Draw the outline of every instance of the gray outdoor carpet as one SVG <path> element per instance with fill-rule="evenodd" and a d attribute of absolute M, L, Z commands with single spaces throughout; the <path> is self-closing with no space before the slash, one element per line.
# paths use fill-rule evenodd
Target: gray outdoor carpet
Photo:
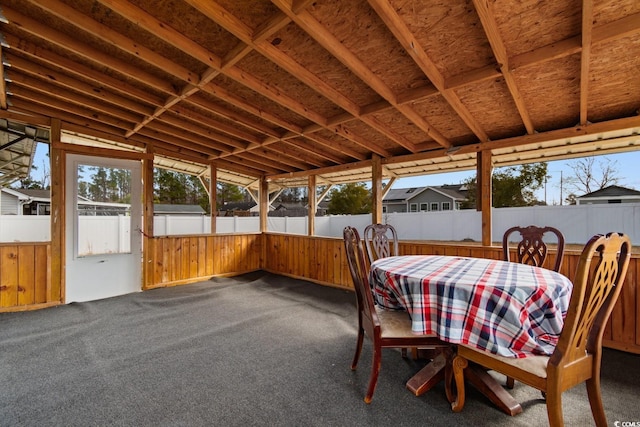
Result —
<path fill-rule="evenodd" d="M 356 328 L 355 299 L 353 293 L 262 272 L 231 278 L 220 278 L 196 284 L 155 290 L 87 303 L 78 303 L 37 311 L 0 314 L 0 426 L 323 426 L 400 425 L 538 426 L 547 424 L 544 400 L 538 391 L 518 383 L 512 393 L 522 404 L 525 412 L 515 417 L 506 416 L 469 385 L 466 405 L 462 413 L 452 414 L 441 384 L 421 397 L 414 397 L 405 387 L 405 383 L 425 362 L 402 359 L 398 350 L 385 350 L 379 382 L 371 405 L 363 403 L 371 365 L 371 346 L 366 342 L 357 372 L 349 369 L 355 344 Z M 640 356 L 609 350 L 604 354 L 602 391 L 610 425 L 616 421 L 640 423 Z M 564 413 L 567 426 L 593 425 L 584 384 L 564 393 Z"/>

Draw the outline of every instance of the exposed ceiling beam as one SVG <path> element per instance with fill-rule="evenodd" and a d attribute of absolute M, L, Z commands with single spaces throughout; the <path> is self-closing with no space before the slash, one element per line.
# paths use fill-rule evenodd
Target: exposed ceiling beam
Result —
<path fill-rule="evenodd" d="M 409 30 L 404 22 L 391 5 L 388 0 L 367 0 L 371 6 L 418 66 L 428 78 L 465 124 L 476 135 L 480 141 L 488 141 L 488 136 L 484 130 L 464 105 L 454 91 L 446 87 L 444 77 L 435 64 L 429 57 L 418 41 Z"/>
<path fill-rule="evenodd" d="M 521 95 L 515 79 L 509 67 L 509 59 L 507 51 L 498 28 L 492 8 L 492 6 L 489 2 L 482 0 L 473 0 L 473 2 L 490 44 L 499 67 L 519 113 L 528 134 L 533 134 L 535 130 L 527 108 Z"/>
<path fill-rule="evenodd" d="M 589 68 L 591 57 L 592 33 L 593 27 L 593 0 L 583 0 L 582 5 L 582 38 L 580 82 L 580 125 L 586 125 L 588 120 Z"/>

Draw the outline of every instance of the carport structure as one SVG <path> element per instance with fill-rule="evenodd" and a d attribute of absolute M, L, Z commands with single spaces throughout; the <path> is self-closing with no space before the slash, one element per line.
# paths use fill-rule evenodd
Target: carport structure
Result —
<path fill-rule="evenodd" d="M 483 215 L 482 246 L 468 249 L 413 245 L 411 251 L 464 251 L 475 256 L 500 256 L 491 246 L 491 172 L 494 167 L 634 150 L 640 145 L 640 5 L 634 0 L 473 1 L 325 0 L 157 0 L 4 0 L 2 6 L 2 81 L 0 117 L 9 123 L 47 131 L 51 142 L 52 178 L 52 241 L 43 248 L 34 248 L 32 259 L 44 259 L 47 285 L 28 294 L 17 285 L 4 290 L 1 307 L 38 307 L 65 301 L 65 244 L 66 234 L 65 213 L 67 155 L 80 155 L 133 161 L 141 163 L 143 214 L 143 289 L 192 281 L 208 276 L 264 269 L 349 288 L 350 284 L 338 241 L 313 237 L 314 215 L 309 215 L 310 236 L 281 236 L 267 232 L 266 214 L 262 215 L 260 234 L 225 236 L 216 234 L 214 217 L 211 235 L 161 239 L 153 236 L 152 174 L 154 165 L 199 175 L 213 189 L 217 180 L 240 185 L 259 195 L 261 212 L 266 212 L 270 195 L 287 186 L 308 186 L 311 206 L 317 204 L 317 187 L 350 182 L 371 181 L 374 199 L 372 222 L 381 222 L 383 192 L 398 177 L 474 169 L 478 171 L 478 198 Z M 637 311 L 638 303 L 632 299 L 625 304 Z M 623 339 L 640 346 L 636 337 Z"/>

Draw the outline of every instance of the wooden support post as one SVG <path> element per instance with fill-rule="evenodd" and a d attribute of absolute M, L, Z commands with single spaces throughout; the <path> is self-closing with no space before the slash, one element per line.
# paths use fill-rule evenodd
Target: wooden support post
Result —
<path fill-rule="evenodd" d="M 66 231 L 65 198 L 66 153 L 60 148 L 61 132 L 61 122 L 57 119 L 52 119 L 50 131 L 51 192 L 51 278 L 50 283 L 47 283 L 46 296 L 46 302 L 52 302 L 57 301 L 64 302 L 65 298 L 65 276 L 64 272 L 66 247 L 66 240 L 65 235 Z"/>
<path fill-rule="evenodd" d="M 142 162 L 142 177 L 143 185 L 142 189 L 143 209 L 143 226 L 144 232 L 142 238 L 144 243 L 142 246 L 144 264 L 142 270 L 143 277 L 142 280 L 142 289 L 152 288 L 154 284 L 154 256 L 155 248 L 154 229 L 154 173 L 153 146 L 149 145 L 146 148 L 147 155 Z"/>
<path fill-rule="evenodd" d="M 374 154 L 372 157 L 372 223 L 376 224 L 378 223 L 382 223 L 382 166 L 380 156 Z"/>
<path fill-rule="evenodd" d="M 477 163 L 478 191 L 477 204 L 480 208 L 482 217 L 482 244 L 485 246 L 492 246 L 492 158 L 492 153 L 488 150 L 477 152 Z"/>
<path fill-rule="evenodd" d="M 213 162 L 209 166 L 210 175 L 209 190 L 209 195 L 211 218 L 211 234 L 216 234 L 217 218 L 217 168 Z"/>
<path fill-rule="evenodd" d="M 317 209 L 317 198 L 316 179 L 316 175 L 310 175 L 308 179 L 308 235 L 311 236 L 315 235 L 315 217 Z"/>
<path fill-rule="evenodd" d="M 267 232 L 267 225 L 269 202 L 268 181 L 263 176 L 260 181 L 259 204 L 260 226 L 260 230 L 263 234 Z"/>

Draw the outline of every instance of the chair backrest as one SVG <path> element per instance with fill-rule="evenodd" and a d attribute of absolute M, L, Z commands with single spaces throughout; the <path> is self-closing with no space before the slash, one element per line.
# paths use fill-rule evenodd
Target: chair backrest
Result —
<path fill-rule="evenodd" d="M 343 231 L 343 235 L 346 255 L 354 286 L 359 311 L 364 318 L 360 317 L 362 321 L 369 321 L 374 325 L 379 324 L 375 309 L 375 305 L 368 281 L 366 263 L 360 237 L 358 232 L 354 227 L 346 226 Z"/>
<path fill-rule="evenodd" d="M 546 233 L 551 233 L 555 235 L 557 244 L 556 257 L 553 270 L 558 272 L 563 261 L 565 244 L 563 235 L 558 229 L 549 226 L 541 227 L 531 225 L 527 227 L 514 226 L 509 229 L 503 234 L 503 259 L 510 262 L 510 253 L 509 242 L 512 235 L 516 233 L 520 233 L 520 239 L 516 249 L 517 259 L 517 263 L 527 264 L 535 266 L 542 266 L 548 254 L 548 248 L 543 238 Z"/>
<path fill-rule="evenodd" d="M 378 259 L 393 256 L 399 255 L 397 233 L 394 227 L 388 224 L 370 224 L 364 230 L 364 242 L 369 262 L 371 263 Z"/>
<path fill-rule="evenodd" d="M 549 367 L 565 367 L 570 364 L 579 366 L 578 361 L 592 355 L 599 363 L 602 339 L 605 325 L 622 289 L 630 259 L 631 243 L 628 236 L 617 233 L 593 236 L 583 249 L 577 268 L 572 294 L 563 329 L 555 350 L 549 362 Z"/>

